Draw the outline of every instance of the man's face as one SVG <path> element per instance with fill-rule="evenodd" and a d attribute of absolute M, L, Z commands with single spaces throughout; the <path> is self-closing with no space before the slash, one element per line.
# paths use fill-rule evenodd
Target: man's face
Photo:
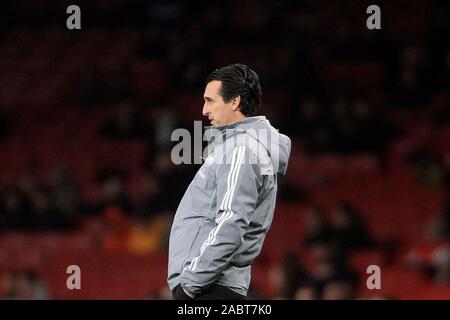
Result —
<path fill-rule="evenodd" d="M 228 124 L 232 122 L 233 108 L 233 99 L 229 103 L 225 103 L 222 96 L 220 95 L 221 81 L 214 80 L 208 83 L 205 89 L 204 96 L 204 101 L 205 101 L 202 112 L 205 117 L 207 116 L 211 122 L 211 125 L 215 127 L 224 125 Z"/>

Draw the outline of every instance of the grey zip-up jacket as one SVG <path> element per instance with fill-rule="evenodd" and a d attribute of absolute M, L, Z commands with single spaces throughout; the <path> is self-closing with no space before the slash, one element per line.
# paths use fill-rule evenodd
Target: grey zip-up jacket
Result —
<path fill-rule="evenodd" d="M 178 207 L 172 226 L 169 245 L 168 284 L 171 291 L 179 284 L 192 293 L 199 294 L 213 284 L 223 285 L 240 294 L 247 295 L 251 277 L 251 264 L 260 252 L 266 235 L 271 225 L 275 208 L 277 189 L 277 174 L 285 174 L 291 149 L 291 142 L 288 137 L 279 133 L 264 116 L 256 116 L 225 126 L 207 129 L 206 135 L 210 141 L 207 149 L 208 156 L 186 191 Z"/>

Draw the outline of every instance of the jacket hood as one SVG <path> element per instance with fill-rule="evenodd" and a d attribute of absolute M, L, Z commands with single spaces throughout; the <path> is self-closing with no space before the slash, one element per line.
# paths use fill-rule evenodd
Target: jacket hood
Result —
<path fill-rule="evenodd" d="M 208 137 L 212 138 L 210 145 L 213 146 L 216 141 L 221 139 L 216 139 L 220 134 L 222 138 L 228 139 L 238 135 L 245 134 L 261 144 L 268 154 L 275 172 L 284 175 L 286 172 L 291 150 L 291 139 L 286 135 L 279 133 L 279 131 L 272 126 L 265 116 L 256 116 L 254 117 L 249 117 L 241 121 L 236 122 L 232 124 L 218 127 L 207 127 L 205 134 Z"/>

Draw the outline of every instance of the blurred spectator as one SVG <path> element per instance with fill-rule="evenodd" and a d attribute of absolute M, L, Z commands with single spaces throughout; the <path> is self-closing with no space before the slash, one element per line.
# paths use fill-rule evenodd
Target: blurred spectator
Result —
<path fill-rule="evenodd" d="M 432 265 L 435 271 L 434 278 L 435 283 L 450 283 L 450 243 L 447 243 L 447 245 L 443 246 L 436 250 L 432 258 Z"/>
<path fill-rule="evenodd" d="M 171 291 L 170 290 L 167 286 L 163 286 L 165 287 L 162 287 L 158 290 L 149 294 L 148 299 L 151 300 L 173 300 L 173 296 Z"/>
<path fill-rule="evenodd" d="M 16 230 L 21 229 L 29 225 L 31 218 L 31 208 L 29 203 L 27 200 L 17 187 L 10 186 L 4 189 L 2 193 L 0 208 L 0 230 Z"/>
<path fill-rule="evenodd" d="M 420 47 L 409 46 L 402 49 L 399 59 L 399 72 L 397 76 L 396 93 L 397 98 L 395 100 L 396 104 L 402 107 L 420 107 L 425 106 L 429 98 L 430 89 L 428 86 L 431 82 L 432 77 L 427 66 L 427 58 L 425 51 Z"/>
<path fill-rule="evenodd" d="M 33 215 L 32 222 L 32 229 L 37 231 L 48 230 L 56 230 L 64 228 L 67 226 L 66 221 L 62 220 L 62 215 L 59 211 L 53 204 L 51 201 L 50 196 L 48 189 L 44 187 L 40 187 L 40 188 L 34 191 L 29 195 L 31 203 Z"/>
<path fill-rule="evenodd" d="M 436 282 L 450 282 L 450 238 L 445 233 L 445 225 L 441 216 L 430 221 L 426 226 L 424 235 L 418 244 L 417 244 L 408 252 L 407 259 L 409 265 L 420 270 L 429 278 Z"/>
<path fill-rule="evenodd" d="M 175 129 L 183 127 L 178 115 L 167 105 L 161 105 L 153 109 L 152 116 L 154 131 L 151 138 L 154 140 L 154 144 L 157 149 L 162 151 L 172 145 L 171 137 L 172 133 Z"/>
<path fill-rule="evenodd" d="M 8 229 L 33 231 L 44 230 L 61 230 L 71 228 L 75 226 L 75 216 L 82 208 L 77 205 L 77 201 L 73 192 L 75 186 L 68 184 L 64 185 L 62 180 L 58 180 L 58 176 L 55 172 L 50 180 L 48 185 L 31 175 L 24 175 L 18 179 L 17 186 L 11 186 L 4 189 L 0 203 L 0 229 Z"/>
<path fill-rule="evenodd" d="M 24 174 L 20 176 L 19 175 L 17 182 L 17 186 L 22 193 L 26 196 L 38 189 L 39 182 L 36 176 L 31 174 Z"/>
<path fill-rule="evenodd" d="M 314 97 L 306 97 L 301 100 L 297 117 L 298 117 L 298 122 L 294 123 L 296 129 L 296 134 L 300 134 L 301 137 L 312 144 L 312 151 L 324 150 L 329 147 L 331 136 L 326 127 L 319 103 Z"/>
<path fill-rule="evenodd" d="M 9 300 L 14 299 L 16 294 L 15 291 L 15 277 L 14 273 L 9 271 L 5 271 L 5 272 L 0 273 L 0 300 Z"/>
<path fill-rule="evenodd" d="M 305 217 L 305 227 L 304 246 L 312 246 L 318 243 L 327 243 L 331 238 L 331 230 L 326 219 L 324 212 L 320 209 L 316 207 L 311 207 L 313 208 L 308 209 Z"/>
<path fill-rule="evenodd" d="M 388 139 L 392 138 L 396 133 L 392 127 L 376 112 L 375 108 L 362 98 L 356 97 L 342 97 L 335 98 L 332 102 L 332 112 L 325 113 L 318 100 L 312 97 L 306 97 L 302 100 L 298 116 L 299 122 L 295 124 L 299 128 L 295 131 L 302 138 L 306 140 L 309 152 L 318 153 L 326 152 L 349 153 L 374 152 L 377 154 L 382 155 Z"/>
<path fill-rule="evenodd" d="M 450 170 L 449 171 L 450 165 L 446 162 L 450 162 L 450 161 L 445 159 L 450 158 L 450 156 L 445 157 L 444 162 L 443 164 L 430 150 L 423 148 L 417 150 L 408 157 L 408 162 L 416 169 L 417 178 L 422 185 L 426 187 L 434 188 L 438 188 L 446 185 Z"/>
<path fill-rule="evenodd" d="M 450 237 L 450 188 L 449 186 L 446 192 L 446 197 L 445 202 L 443 208 L 442 220 L 443 220 L 444 231 L 446 235 L 446 236 Z"/>
<path fill-rule="evenodd" d="M 118 207 L 109 207 L 104 212 L 102 217 L 107 226 L 102 245 L 104 250 L 108 252 L 121 253 L 129 253 L 139 255 L 150 254 L 161 249 L 167 249 L 167 239 L 171 224 L 172 216 L 167 214 L 161 214 L 155 217 L 149 219 L 145 218 L 131 219 Z"/>
<path fill-rule="evenodd" d="M 314 287 L 313 287 L 309 285 L 303 285 L 305 286 L 300 286 L 297 290 L 294 297 L 295 300 L 317 300 L 318 298 L 316 293 Z"/>
<path fill-rule="evenodd" d="M 142 183 L 139 185 L 138 196 L 135 213 L 139 217 L 148 217 L 160 213 L 164 207 L 160 201 L 161 185 L 157 178 L 154 174 L 148 173 L 142 177 Z"/>
<path fill-rule="evenodd" d="M 150 166 L 155 162 L 159 153 L 164 152 L 168 152 L 176 143 L 171 140 L 173 131 L 179 128 L 191 127 L 191 124 L 182 123 L 179 115 L 172 109 L 170 104 L 166 101 L 164 101 L 152 107 L 146 114 L 146 133 L 147 133 L 145 141 L 147 149 L 145 162 Z"/>
<path fill-rule="evenodd" d="M 161 214 L 156 217 L 146 220 L 137 220 L 132 225 L 128 241 L 128 251 L 134 254 L 148 254 L 161 249 L 168 249 L 168 234 L 170 229 L 172 218 L 171 214 Z"/>
<path fill-rule="evenodd" d="M 54 205 L 61 215 L 63 220 L 71 225 L 75 225 L 80 217 L 80 213 L 84 211 L 84 206 L 83 201 L 81 198 L 80 192 L 78 187 L 73 180 L 73 178 L 70 173 L 66 168 L 62 167 L 60 168 L 56 168 L 49 173 L 48 182 Z"/>
<path fill-rule="evenodd" d="M 184 191 L 185 185 L 189 184 L 195 173 L 196 167 L 194 166 L 185 166 L 181 165 L 177 166 L 172 163 L 170 150 L 163 149 L 157 153 L 154 161 L 148 171 L 153 172 L 159 184 L 160 190 L 158 195 L 159 199 L 158 208 L 163 211 L 169 211 L 173 212 L 178 204 L 179 197 Z"/>
<path fill-rule="evenodd" d="M 326 284 L 326 285 L 323 291 L 323 300 L 347 300 L 354 299 L 354 292 L 352 288 L 352 284 L 348 281 L 336 280 L 338 281 L 332 281 Z"/>
<path fill-rule="evenodd" d="M 381 116 L 376 108 L 363 99 L 359 98 L 354 100 L 351 106 L 351 115 L 356 127 L 357 134 L 354 138 L 354 150 L 358 152 L 374 152 L 379 154 L 384 151 L 387 143 L 397 133 L 391 125 Z"/>
<path fill-rule="evenodd" d="M 101 129 L 101 135 L 107 138 L 120 139 L 135 139 L 142 138 L 146 135 L 146 131 L 145 124 L 141 121 L 141 117 L 142 118 L 136 109 L 135 105 L 130 101 L 121 101 L 116 108 L 112 118 L 106 121 Z"/>
<path fill-rule="evenodd" d="M 2 274 L 0 281 L 1 287 L 1 291 L 2 295 L 0 297 L 7 300 L 46 300 L 51 298 L 45 284 L 39 279 L 35 272 L 31 271 L 27 271 L 25 272 L 6 272 Z"/>
<path fill-rule="evenodd" d="M 318 243 L 309 249 L 312 259 L 312 267 L 308 275 L 307 282 L 314 290 L 318 298 L 324 298 L 324 290 L 329 283 L 337 281 L 343 281 L 353 283 L 357 280 L 354 271 L 347 266 L 347 261 L 342 259 L 339 255 L 339 253 L 332 245 L 324 243 Z"/>
<path fill-rule="evenodd" d="M 133 214 L 132 213 L 133 208 L 131 199 L 130 199 L 124 184 L 124 179 L 119 173 L 112 171 L 107 170 L 100 173 L 99 180 L 99 186 L 101 193 L 101 198 L 99 203 L 93 205 L 90 211 L 93 212 L 102 213 L 106 210 L 110 208 L 118 208 L 127 215 Z"/>
<path fill-rule="evenodd" d="M 364 221 L 361 216 L 357 211 L 354 206 L 347 202 L 339 202 L 333 212 L 331 225 L 332 233 L 332 241 L 339 252 L 343 255 L 347 255 L 350 250 L 362 248 L 370 248 L 374 246 L 374 242 L 367 230 Z"/>
<path fill-rule="evenodd" d="M 102 245 L 104 250 L 108 252 L 115 253 L 126 253 L 128 250 L 128 242 L 130 238 L 132 230 L 131 221 L 127 219 L 125 214 L 120 207 L 113 206 L 105 209 L 103 214 L 103 218 L 106 224 L 107 228 L 105 236 L 104 236 Z"/>
<path fill-rule="evenodd" d="M 17 298 L 23 300 L 44 300 L 49 299 L 49 296 L 47 288 L 34 272 L 24 272 L 17 274 L 16 282 Z"/>
<path fill-rule="evenodd" d="M 295 254 L 290 253 L 285 256 L 280 264 L 273 266 L 270 273 L 270 277 L 272 288 L 274 292 L 275 299 L 293 299 L 295 295 L 297 288 L 303 280 L 305 276 L 305 273 Z"/>

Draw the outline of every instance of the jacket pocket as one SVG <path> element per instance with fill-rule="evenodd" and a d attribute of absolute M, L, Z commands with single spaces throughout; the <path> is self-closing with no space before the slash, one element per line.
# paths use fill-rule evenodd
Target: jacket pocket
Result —
<path fill-rule="evenodd" d="M 192 259 L 192 252 L 194 249 L 195 244 L 198 240 L 202 226 L 201 225 L 196 228 L 195 235 L 188 249 L 186 258 L 184 262 L 183 261 L 182 269 L 184 269 L 187 265 L 188 263 L 189 265 Z"/>

